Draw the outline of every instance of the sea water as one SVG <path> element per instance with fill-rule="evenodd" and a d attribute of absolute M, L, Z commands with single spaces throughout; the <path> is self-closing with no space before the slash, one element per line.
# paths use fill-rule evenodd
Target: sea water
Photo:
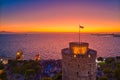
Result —
<path fill-rule="evenodd" d="M 18 50 L 22 50 L 23 51 L 24 59 L 34 59 L 34 57 L 36 54 L 40 54 L 42 60 L 43 59 L 61 59 L 61 49 L 69 47 L 69 42 L 79 41 L 79 35 L 76 33 L 46 33 L 32 34 L 28 33 L 26 34 L 0 34 L 0 57 L 6 57 L 15 58 L 16 53 Z M 113 56 L 120 56 L 120 37 L 106 36 L 99 36 L 88 34 L 81 34 L 80 37 L 80 41 L 83 42 L 88 42 L 89 44 L 89 48 L 93 49 L 97 51 L 97 55 L 98 57 L 100 56 L 104 57 Z"/>

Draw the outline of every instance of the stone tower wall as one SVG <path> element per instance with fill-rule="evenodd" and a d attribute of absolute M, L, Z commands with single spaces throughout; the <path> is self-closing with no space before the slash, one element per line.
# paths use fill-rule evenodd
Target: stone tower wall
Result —
<path fill-rule="evenodd" d="M 73 54 L 64 54 L 63 52 L 62 57 L 63 57 L 62 61 L 62 65 L 63 75 L 62 80 L 96 80 L 96 64 L 95 60 L 96 56 L 94 55 L 90 58 L 87 56 L 89 55 L 83 56 L 80 55 L 75 57 L 74 56 Z"/>

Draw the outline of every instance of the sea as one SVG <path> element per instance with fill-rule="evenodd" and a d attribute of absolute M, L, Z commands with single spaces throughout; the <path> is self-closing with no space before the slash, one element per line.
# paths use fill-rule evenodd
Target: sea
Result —
<path fill-rule="evenodd" d="M 61 59 L 62 57 L 61 53 L 61 49 L 70 47 L 69 46 L 69 42 L 78 42 L 79 40 L 79 34 L 77 33 L 39 33 L 35 34 L 31 33 L 23 34 L 0 34 L 0 57 L 11 58 L 15 59 L 16 53 L 18 50 L 22 50 L 23 52 L 23 56 L 25 60 L 34 59 L 34 58 L 36 54 L 40 54 L 42 60 L 43 59 Z M 120 56 L 120 37 L 114 37 L 110 35 L 102 36 L 93 35 L 89 34 L 80 34 L 80 42 L 85 42 L 89 43 L 89 48 L 97 51 L 97 57 L 107 57 Z"/>

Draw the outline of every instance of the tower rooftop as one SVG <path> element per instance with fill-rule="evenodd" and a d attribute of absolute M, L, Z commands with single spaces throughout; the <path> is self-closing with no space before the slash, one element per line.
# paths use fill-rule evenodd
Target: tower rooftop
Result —
<path fill-rule="evenodd" d="M 82 43 L 76 42 L 70 42 L 69 44 L 69 48 L 66 48 L 62 49 L 62 53 L 64 54 L 68 54 L 79 55 L 86 55 L 91 54 L 92 55 L 96 55 L 97 52 L 95 50 L 87 48 L 89 47 L 89 44 L 85 42 L 80 42 Z"/>

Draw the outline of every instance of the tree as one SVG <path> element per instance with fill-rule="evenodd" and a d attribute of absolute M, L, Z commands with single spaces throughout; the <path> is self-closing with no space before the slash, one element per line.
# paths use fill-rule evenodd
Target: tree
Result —
<path fill-rule="evenodd" d="M 0 69 L 4 69 L 4 64 L 3 66 L 2 62 L 0 62 Z"/>
<path fill-rule="evenodd" d="M 52 78 L 48 77 L 43 77 L 42 80 L 54 80 Z"/>
<path fill-rule="evenodd" d="M 105 68 L 103 71 L 105 75 L 109 78 L 111 78 L 113 76 L 113 72 L 112 69 L 108 68 Z"/>
<path fill-rule="evenodd" d="M 61 72 L 57 74 L 53 79 L 54 80 L 62 80 L 62 72 Z"/>
<path fill-rule="evenodd" d="M 115 59 L 110 57 L 111 58 L 106 58 L 105 62 L 108 64 L 112 64 L 110 63 L 115 62 Z"/>
<path fill-rule="evenodd" d="M 102 57 L 98 57 L 97 60 L 99 61 L 103 61 L 103 58 Z"/>
<path fill-rule="evenodd" d="M 116 68 L 118 69 L 115 69 L 115 78 L 118 80 L 120 80 L 120 69 Z"/>
<path fill-rule="evenodd" d="M 35 73 L 34 69 L 28 69 L 27 71 L 26 69 L 25 76 L 26 80 L 30 80 L 31 78 L 31 74 L 34 78 Z"/>
<path fill-rule="evenodd" d="M 100 80 L 110 80 L 105 76 L 103 76 L 98 79 Z"/>
<path fill-rule="evenodd" d="M 0 75 L 0 80 L 8 80 L 7 77 L 7 75 L 5 71 L 1 74 Z"/>

